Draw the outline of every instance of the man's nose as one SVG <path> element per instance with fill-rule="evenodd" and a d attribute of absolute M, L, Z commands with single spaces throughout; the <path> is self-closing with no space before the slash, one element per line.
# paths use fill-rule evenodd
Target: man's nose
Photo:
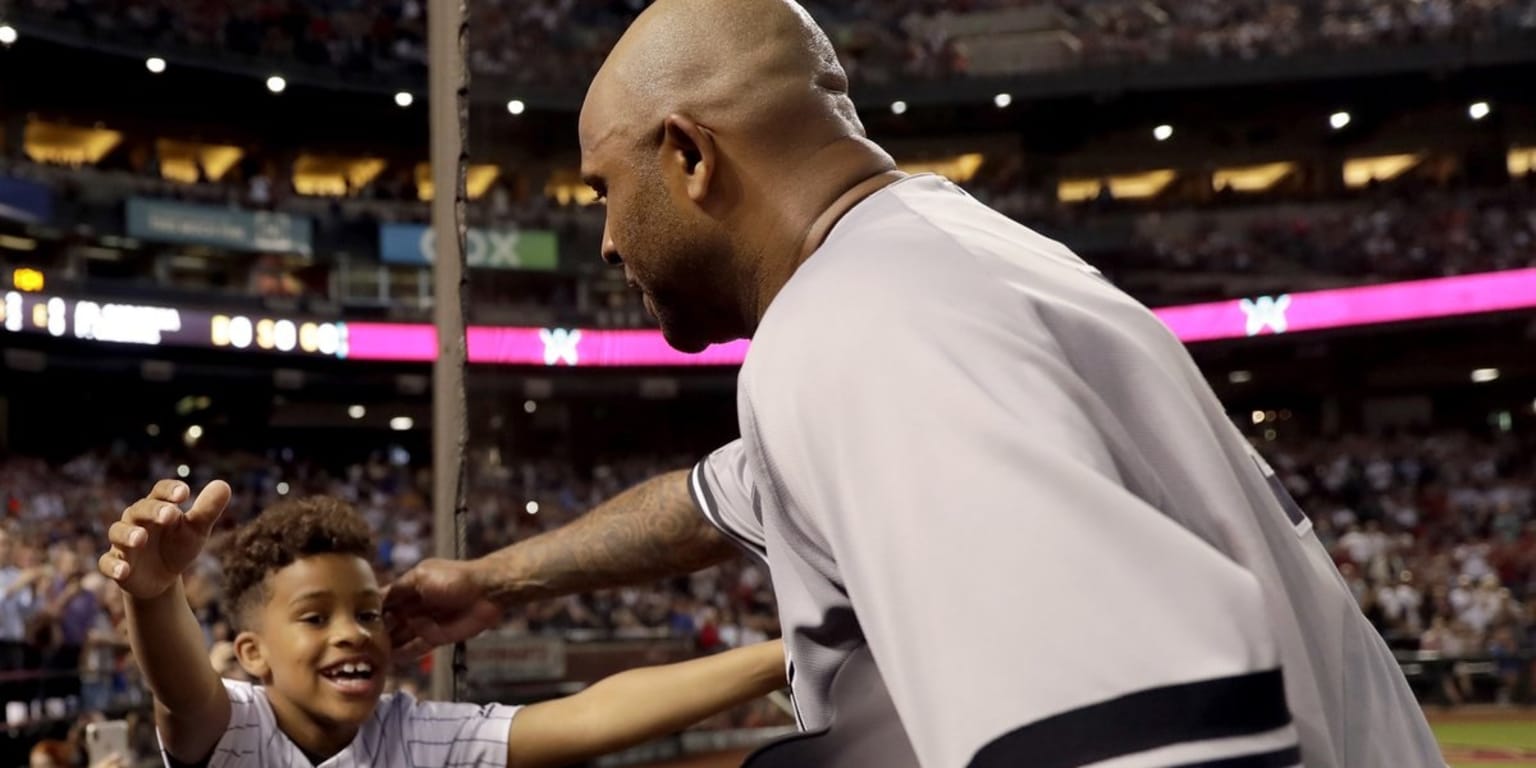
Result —
<path fill-rule="evenodd" d="M 605 223 L 600 254 L 602 261 L 609 266 L 618 266 L 623 264 L 623 260 L 609 232 L 607 224 Z"/>

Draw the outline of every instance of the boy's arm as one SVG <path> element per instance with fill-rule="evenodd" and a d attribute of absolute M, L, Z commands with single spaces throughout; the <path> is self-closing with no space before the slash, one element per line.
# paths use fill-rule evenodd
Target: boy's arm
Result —
<path fill-rule="evenodd" d="M 554 768 L 589 759 L 676 732 L 711 715 L 783 688 L 786 684 L 784 651 L 781 641 L 776 640 L 676 664 L 630 670 L 605 679 L 575 695 L 524 707 L 514 717 L 508 733 L 508 768 Z"/>
<path fill-rule="evenodd" d="M 200 554 L 210 530 L 229 498 L 229 486 L 219 481 L 208 486 L 185 514 L 174 505 L 189 496 L 185 484 L 162 480 L 148 497 L 128 508 L 108 533 L 114 547 L 99 560 L 102 573 L 117 582 L 125 592 L 125 619 L 133 655 L 156 700 L 156 722 L 165 752 L 178 763 L 197 764 L 206 760 L 222 738 L 229 724 L 231 704 L 220 678 L 206 661 L 203 633 L 187 601 L 180 576 Z"/>
<path fill-rule="evenodd" d="M 154 695 L 156 722 L 165 751 L 180 763 L 199 764 L 211 754 L 227 729 L 231 708 L 228 695 L 218 675 L 205 660 L 207 656 L 201 628 L 190 608 L 179 580 L 159 596 L 148 600 L 125 596 L 129 642 L 144 679 Z"/>

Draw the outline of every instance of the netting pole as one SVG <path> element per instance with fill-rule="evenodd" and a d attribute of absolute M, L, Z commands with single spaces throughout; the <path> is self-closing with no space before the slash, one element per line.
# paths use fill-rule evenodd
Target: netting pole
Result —
<path fill-rule="evenodd" d="M 465 550 L 466 451 L 468 435 L 466 379 L 467 347 L 465 332 L 465 217 L 468 115 L 468 79 L 464 48 L 468 14 L 464 0 L 428 0 L 429 101 L 432 187 L 431 224 L 436 234 L 433 271 L 434 314 L 439 350 L 433 372 L 433 467 L 434 555 L 443 558 L 461 558 Z M 460 699 L 465 646 L 460 645 L 435 651 L 430 693 L 434 700 L 445 701 Z"/>

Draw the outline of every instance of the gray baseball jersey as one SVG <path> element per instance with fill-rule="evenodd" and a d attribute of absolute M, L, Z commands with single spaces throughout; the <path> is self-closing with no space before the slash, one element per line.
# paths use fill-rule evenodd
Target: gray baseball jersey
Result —
<path fill-rule="evenodd" d="M 791 659 L 793 690 L 805 730 L 835 725 L 828 692 L 841 666 L 866 644 L 922 767 L 1213 765 L 1232 767 L 1413 768 L 1445 764 L 1390 650 L 1366 622 L 1309 523 L 1234 426 L 1180 342 L 1148 311 L 1061 245 L 1005 218 L 938 176 L 916 176 L 892 185 L 853 208 L 775 299 L 755 336 L 739 381 L 740 439 L 708 457 L 692 473 L 695 498 L 710 520 L 770 564 Z"/>
<path fill-rule="evenodd" d="M 501 768 L 507 765 L 509 728 L 517 706 L 424 702 L 402 692 L 382 697 L 374 714 L 345 749 L 321 763 L 317 768 Z M 207 764 L 211 768 L 311 766 L 309 759 L 279 728 L 263 687 L 229 680 L 223 681 L 231 702 L 230 723 Z M 168 768 L 176 765 L 168 755 L 161 754 Z"/>

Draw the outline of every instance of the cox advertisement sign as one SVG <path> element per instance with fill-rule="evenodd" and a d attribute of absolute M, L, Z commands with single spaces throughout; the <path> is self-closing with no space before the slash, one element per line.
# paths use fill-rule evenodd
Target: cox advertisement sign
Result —
<path fill-rule="evenodd" d="M 558 267 L 557 239 L 553 232 L 534 230 L 493 230 L 470 228 L 466 238 L 466 259 L 470 267 L 477 268 L 552 271 Z M 424 266 L 433 263 L 435 252 L 435 234 L 431 228 L 420 224 L 392 224 L 381 224 L 379 239 L 382 260 L 387 263 Z"/>

